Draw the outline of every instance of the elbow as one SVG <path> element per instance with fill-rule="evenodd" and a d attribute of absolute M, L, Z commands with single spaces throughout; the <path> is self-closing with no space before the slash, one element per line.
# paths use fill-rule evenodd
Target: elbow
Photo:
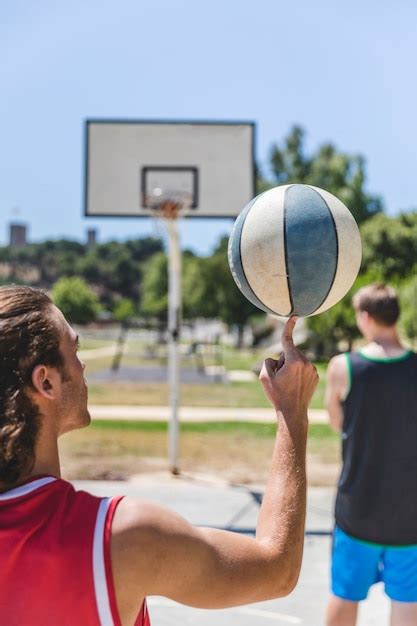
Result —
<path fill-rule="evenodd" d="M 299 578 L 300 574 L 301 566 L 299 566 L 299 567 L 295 569 L 288 581 L 287 586 L 285 590 L 285 596 L 290 595 L 294 590 L 298 583 Z"/>
<path fill-rule="evenodd" d="M 300 571 L 300 567 L 294 567 L 288 571 L 284 577 L 279 581 L 274 590 L 273 598 L 282 598 L 287 596 L 291 594 L 297 585 L 299 578 Z"/>
<path fill-rule="evenodd" d="M 286 597 L 292 593 L 298 583 L 301 567 L 301 558 L 296 558 L 293 556 L 286 555 L 287 557 L 282 560 L 274 569 L 274 573 L 269 578 L 269 582 L 267 592 L 267 597 L 262 599 L 268 600 Z"/>

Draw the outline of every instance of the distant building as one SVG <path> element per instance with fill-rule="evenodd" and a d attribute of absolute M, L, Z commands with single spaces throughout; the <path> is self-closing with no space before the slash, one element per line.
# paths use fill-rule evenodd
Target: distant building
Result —
<path fill-rule="evenodd" d="M 28 225 L 24 224 L 10 223 L 9 240 L 9 245 L 13 247 L 19 247 L 27 245 L 27 226 Z"/>
<path fill-rule="evenodd" d="M 87 247 L 90 248 L 96 245 L 97 241 L 97 230 L 93 228 L 89 228 L 87 232 Z"/>

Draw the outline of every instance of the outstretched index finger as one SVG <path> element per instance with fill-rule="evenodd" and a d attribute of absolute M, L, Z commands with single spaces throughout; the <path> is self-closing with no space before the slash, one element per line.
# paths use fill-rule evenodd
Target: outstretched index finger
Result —
<path fill-rule="evenodd" d="M 294 328 L 298 317 L 290 317 L 287 321 L 283 329 L 281 341 L 283 350 L 285 354 L 293 353 L 296 348 L 295 348 L 293 340 L 293 334 Z"/>

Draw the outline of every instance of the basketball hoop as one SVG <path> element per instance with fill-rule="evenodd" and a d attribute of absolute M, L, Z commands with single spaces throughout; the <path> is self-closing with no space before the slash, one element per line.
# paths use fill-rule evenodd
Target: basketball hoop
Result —
<path fill-rule="evenodd" d="M 189 211 L 192 205 L 192 195 L 186 191 L 172 190 L 166 190 L 159 188 L 154 188 L 146 197 L 146 207 L 154 213 L 154 217 L 173 220 L 183 216 Z"/>
<path fill-rule="evenodd" d="M 181 218 L 216 217 L 237 217 L 238 207 L 243 207 L 255 194 L 254 142 L 255 127 L 253 122 L 141 120 L 86 120 L 85 202 L 85 214 L 92 217 L 104 216 L 150 218 L 155 236 L 167 241 L 169 297 L 168 302 L 169 355 L 168 364 L 171 414 L 169 424 L 169 461 L 172 474 L 179 471 L 179 449 L 180 357 L 179 334 L 181 323 L 181 249 L 180 242 Z"/>

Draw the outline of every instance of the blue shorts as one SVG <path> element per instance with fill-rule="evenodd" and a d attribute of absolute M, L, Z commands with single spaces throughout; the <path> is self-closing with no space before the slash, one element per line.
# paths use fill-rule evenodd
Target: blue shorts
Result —
<path fill-rule="evenodd" d="M 378 582 L 384 582 L 386 595 L 392 600 L 400 602 L 417 602 L 417 545 L 407 546 L 386 546 L 365 542 L 349 536 L 336 526 L 333 537 L 331 578 L 332 582 L 332 593 L 336 596 L 346 600 L 357 602 L 365 599 L 371 586 Z"/>

